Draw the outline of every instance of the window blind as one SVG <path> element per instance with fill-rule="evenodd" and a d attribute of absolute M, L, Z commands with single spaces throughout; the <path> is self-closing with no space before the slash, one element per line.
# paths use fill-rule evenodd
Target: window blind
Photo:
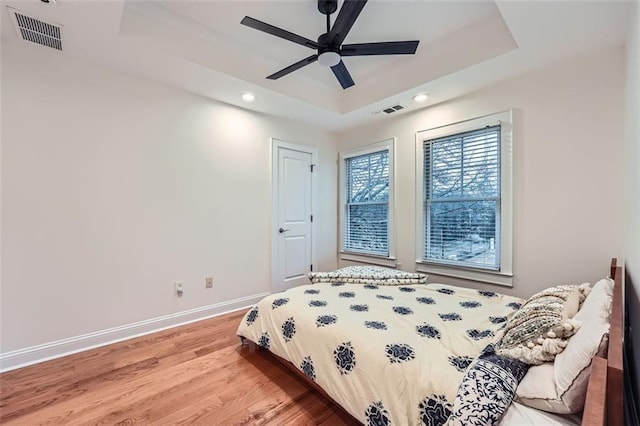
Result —
<path fill-rule="evenodd" d="M 500 141 L 501 127 L 497 125 L 476 130 L 424 141 L 424 219 L 424 257 L 427 261 L 494 270 L 499 270 L 500 266 Z"/>
<path fill-rule="evenodd" d="M 351 157 L 345 159 L 346 189 L 344 232 L 344 251 L 387 256 L 389 252 L 388 243 L 388 215 L 389 193 L 389 150 L 387 150 Z"/>

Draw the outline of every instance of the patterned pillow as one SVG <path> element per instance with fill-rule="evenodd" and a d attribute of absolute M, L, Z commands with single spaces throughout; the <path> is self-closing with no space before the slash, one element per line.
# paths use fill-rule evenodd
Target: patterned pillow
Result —
<path fill-rule="evenodd" d="M 482 354 L 469 366 L 458 390 L 453 406 L 452 413 L 447 422 L 447 426 L 485 426 L 498 424 L 504 412 L 508 409 L 516 394 L 516 390 L 518 385 L 527 372 L 529 365 L 514 359 L 502 357 L 496 354 L 493 345 L 489 345 L 484 349 Z"/>
<path fill-rule="evenodd" d="M 359 284 L 397 285 L 406 284 L 424 284 L 427 280 L 427 276 L 420 273 L 411 273 L 388 268 L 373 266 L 349 266 L 330 272 L 309 272 L 309 278 L 312 283 L 334 283 L 339 282 Z"/>
<path fill-rule="evenodd" d="M 532 296 L 514 315 L 507 323 L 504 331 L 504 335 L 497 352 L 501 355 L 513 358 L 532 365 L 540 365 L 545 362 L 554 360 L 555 356 L 566 347 L 568 338 L 576 333 L 581 323 L 573 318 L 579 308 L 580 303 L 588 292 L 589 284 L 583 284 L 579 286 L 557 286 L 546 289 Z"/>

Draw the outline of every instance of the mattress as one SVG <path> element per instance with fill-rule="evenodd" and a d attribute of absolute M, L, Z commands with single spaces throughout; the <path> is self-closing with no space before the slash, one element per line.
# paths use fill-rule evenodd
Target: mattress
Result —
<path fill-rule="evenodd" d="M 500 422 L 500 426 L 514 426 L 533 425 L 556 426 L 581 426 L 581 417 L 575 414 L 571 415 L 563 415 L 550 413 L 536 409 L 514 402 L 513 402 L 505 413 Z"/>

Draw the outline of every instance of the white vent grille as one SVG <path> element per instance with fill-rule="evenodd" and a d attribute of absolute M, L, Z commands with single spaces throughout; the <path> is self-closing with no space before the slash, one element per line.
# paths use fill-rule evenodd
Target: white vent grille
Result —
<path fill-rule="evenodd" d="M 16 10 L 9 9 L 15 27 L 18 34 L 22 39 L 62 51 L 61 26 L 45 22 L 26 15 Z"/>
<path fill-rule="evenodd" d="M 404 106 L 398 104 L 382 110 L 382 111 L 388 114 L 394 113 L 405 108 Z"/>

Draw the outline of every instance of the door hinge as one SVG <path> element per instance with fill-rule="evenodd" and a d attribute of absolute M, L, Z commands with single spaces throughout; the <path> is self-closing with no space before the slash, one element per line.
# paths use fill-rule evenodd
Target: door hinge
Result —
<path fill-rule="evenodd" d="M 313 173 L 314 171 L 315 166 L 316 166 L 315 164 L 311 164 L 310 167 L 310 172 Z"/>
<path fill-rule="evenodd" d="M 311 215 L 310 218 L 310 222 L 313 223 L 313 215 Z"/>

